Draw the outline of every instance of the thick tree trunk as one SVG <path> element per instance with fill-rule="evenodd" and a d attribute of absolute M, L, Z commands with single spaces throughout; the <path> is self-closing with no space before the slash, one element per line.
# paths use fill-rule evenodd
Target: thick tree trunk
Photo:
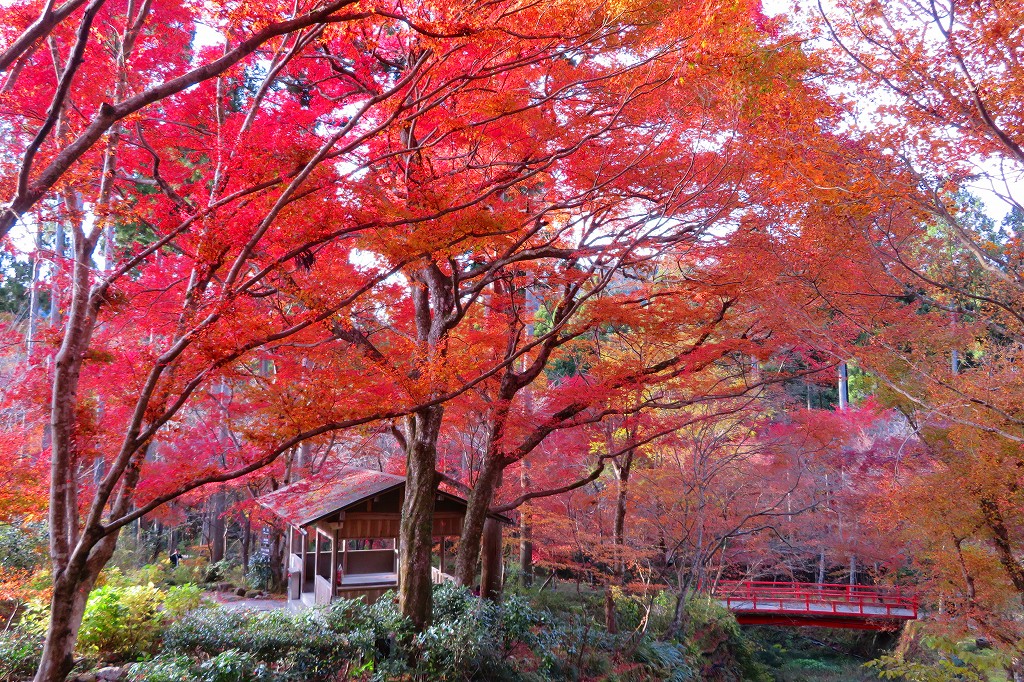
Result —
<path fill-rule="evenodd" d="M 35 678 L 36 682 L 63 682 L 73 664 L 73 653 L 87 598 L 100 570 L 113 552 L 116 534 L 107 538 L 92 537 L 91 543 L 83 546 L 77 492 L 79 470 L 75 436 L 78 406 L 77 392 L 84 353 L 89 344 L 97 312 L 89 305 L 90 257 L 95 244 L 84 237 L 80 230 L 76 230 L 74 244 L 75 262 L 68 322 L 60 349 L 55 358 L 50 411 L 50 424 L 52 433 L 49 513 L 51 566 L 54 578 L 50 621 L 41 661 Z"/>
<path fill-rule="evenodd" d="M 991 498 L 985 497 L 980 500 L 980 507 L 987 527 L 991 534 L 999 561 L 1018 593 L 1018 597 L 1024 605 L 1024 567 L 1018 560 L 1011 541 L 1010 534 L 997 503 Z"/>
<path fill-rule="evenodd" d="M 225 532 L 225 526 L 223 514 L 225 507 L 224 491 L 218 491 L 212 495 L 211 502 L 212 509 L 210 510 L 209 523 L 209 538 L 211 553 L 211 561 L 215 563 L 223 560 L 225 553 L 225 544 L 224 540 Z"/>
<path fill-rule="evenodd" d="M 520 531 L 519 558 L 519 562 L 521 578 L 523 587 L 528 587 L 532 585 L 534 576 L 533 553 L 532 529 L 528 512 L 521 508 L 520 513 L 519 533 Z"/>
<path fill-rule="evenodd" d="M 458 584 L 468 587 L 474 586 L 488 512 L 495 494 L 501 482 L 502 467 L 497 455 L 492 451 L 486 454 L 479 475 L 467 501 L 467 509 L 461 534 L 454 575 Z"/>
<path fill-rule="evenodd" d="M 67 566 L 58 572 L 53 584 L 53 593 L 50 604 L 51 613 L 40 663 L 33 682 L 64 682 L 74 663 L 74 652 L 88 597 L 95 584 L 100 572 L 110 559 L 116 547 L 117 533 L 94 539 L 90 552 L 87 548 L 88 537 L 83 538 L 82 544 L 76 547 Z"/>
<path fill-rule="evenodd" d="M 502 593 L 503 561 L 502 526 L 501 522 L 492 518 L 487 518 L 484 525 L 482 548 L 483 554 L 482 558 L 480 594 L 482 598 L 499 601 Z"/>
<path fill-rule="evenodd" d="M 678 599 L 671 622 L 666 634 L 668 639 L 677 638 L 681 640 L 685 637 L 689 622 L 689 616 L 686 607 L 689 595 L 696 590 L 701 590 L 706 584 L 705 558 L 702 550 L 698 549 L 693 553 L 687 570 L 685 561 L 679 564 L 676 572 L 678 589 L 677 594 Z M 698 532 L 696 548 L 703 547 L 703 527 Z"/>
<path fill-rule="evenodd" d="M 533 553 L 532 530 L 528 508 L 523 506 L 519 511 L 519 564 L 522 587 L 530 587 L 533 582 Z M 523 460 L 521 468 L 521 487 L 524 492 L 530 489 L 531 483 L 529 476 L 529 463 Z M 529 391 L 526 398 L 530 396 Z"/>
<path fill-rule="evenodd" d="M 419 411 L 407 418 L 406 449 L 406 486 L 400 532 L 399 598 L 401 612 L 412 620 L 417 629 L 425 628 L 430 622 L 432 605 L 431 558 L 434 505 L 439 481 L 436 471 L 436 445 L 443 418 L 443 407 L 433 406 Z"/>
<path fill-rule="evenodd" d="M 73 656 L 79 628 L 84 614 L 85 604 L 95 579 L 89 580 L 84 576 L 73 576 L 66 573 L 62 578 L 55 582 L 53 596 L 51 600 L 51 615 L 41 659 L 35 678 L 35 682 L 63 682 L 72 669 L 74 662 Z"/>
<path fill-rule="evenodd" d="M 285 535 L 276 528 L 272 527 L 270 531 L 269 555 L 270 561 L 271 582 L 270 589 L 273 591 L 277 591 L 283 586 L 287 584 L 287 566 L 285 559 L 286 540 Z"/>

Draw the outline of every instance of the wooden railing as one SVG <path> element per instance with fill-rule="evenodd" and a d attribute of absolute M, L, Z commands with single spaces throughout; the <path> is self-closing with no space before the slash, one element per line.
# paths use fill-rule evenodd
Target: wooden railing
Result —
<path fill-rule="evenodd" d="M 445 573 L 435 567 L 431 567 L 431 578 L 433 584 L 454 583 L 456 582 L 455 577 Z"/>
<path fill-rule="evenodd" d="M 330 604 L 333 592 L 330 581 L 319 575 L 315 575 L 314 590 L 315 594 L 314 599 L 315 604 L 319 605 L 324 604 Z"/>

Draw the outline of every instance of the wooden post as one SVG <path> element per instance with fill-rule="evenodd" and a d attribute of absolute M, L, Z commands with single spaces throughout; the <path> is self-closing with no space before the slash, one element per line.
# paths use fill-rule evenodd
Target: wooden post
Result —
<path fill-rule="evenodd" d="M 495 519 L 489 517 L 484 524 L 482 548 L 482 563 L 480 593 L 482 597 L 499 601 L 501 594 L 503 561 L 502 560 L 502 523 Z"/>
<path fill-rule="evenodd" d="M 341 545 L 342 557 L 342 576 L 348 574 L 349 570 L 349 565 L 347 549 L 348 540 L 345 538 L 341 538 L 340 541 Z"/>
<path fill-rule="evenodd" d="M 321 543 L 319 530 L 314 525 L 313 529 L 314 537 L 314 554 L 313 571 L 314 595 L 316 592 L 316 579 L 319 574 L 321 547 Z"/>
<path fill-rule="evenodd" d="M 301 546 L 300 588 L 299 586 L 300 599 L 305 587 L 307 576 L 307 546 L 308 542 L 306 534 L 302 533 L 300 528 L 299 533 L 299 539 Z"/>
<path fill-rule="evenodd" d="M 331 572 L 331 576 L 330 580 L 332 597 L 337 596 L 340 588 L 340 583 L 337 578 L 338 576 L 338 541 L 339 531 L 336 527 L 333 532 L 332 553 Z"/>
<path fill-rule="evenodd" d="M 443 535 L 440 539 L 439 560 L 439 569 L 441 573 L 446 573 L 445 558 L 445 538 Z"/>

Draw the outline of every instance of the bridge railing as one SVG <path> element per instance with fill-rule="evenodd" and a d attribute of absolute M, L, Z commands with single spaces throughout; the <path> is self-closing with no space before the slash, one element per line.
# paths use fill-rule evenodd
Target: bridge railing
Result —
<path fill-rule="evenodd" d="M 892 588 L 875 586 L 756 581 L 720 581 L 710 591 L 730 609 L 739 610 L 820 613 L 828 613 L 915 619 L 918 615 L 918 602 L 915 596 L 903 594 L 899 587 Z"/>

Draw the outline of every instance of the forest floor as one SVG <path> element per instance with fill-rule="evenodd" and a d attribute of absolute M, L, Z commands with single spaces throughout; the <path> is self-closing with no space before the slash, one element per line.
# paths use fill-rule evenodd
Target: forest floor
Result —
<path fill-rule="evenodd" d="M 262 598 L 246 598 L 223 592 L 207 591 L 203 596 L 211 601 L 228 610 L 244 610 L 267 611 L 279 609 L 286 609 L 296 612 L 302 610 L 301 606 L 289 603 L 282 595 L 274 595 Z"/>

